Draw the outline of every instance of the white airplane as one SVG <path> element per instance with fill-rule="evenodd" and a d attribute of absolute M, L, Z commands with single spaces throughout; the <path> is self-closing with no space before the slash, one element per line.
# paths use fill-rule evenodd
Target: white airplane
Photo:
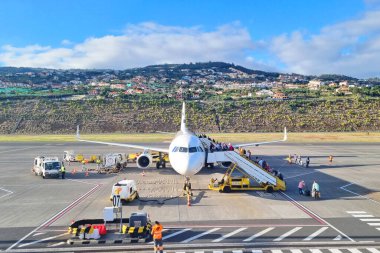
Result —
<path fill-rule="evenodd" d="M 144 150 L 144 152 L 136 159 L 137 166 L 142 169 L 147 168 L 152 164 L 152 157 L 148 151 L 156 151 L 169 154 L 169 158 L 172 168 L 178 173 L 184 176 L 189 177 L 198 173 L 206 164 L 206 151 L 199 137 L 189 130 L 187 129 L 186 124 L 185 103 L 183 103 L 182 111 L 181 124 L 180 130 L 172 141 L 168 149 L 153 147 L 128 144 L 106 142 L 94 141 L 80 139 L 79 132 L 79 126 L 77 126 L 77 138 L 79 141 L 91 143 L 102 144 L 125 147 Z M 287 133 L 285 127 L 284 132 L 284 137 L 282 140 L 278 140 L 266 142 L 248 143 L 233 145 L 235 148 L 251 146 L 257 146 L 264 144 L 287 141 Z"/>

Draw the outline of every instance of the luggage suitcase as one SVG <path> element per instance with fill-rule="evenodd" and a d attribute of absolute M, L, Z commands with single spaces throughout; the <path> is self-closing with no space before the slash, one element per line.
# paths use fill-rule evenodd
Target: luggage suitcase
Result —
<path fill-rule="evenodd" d="M 310 190 L 305 190 L 304 195 L 306 196 L 310 196 L 311 192 L 310 194 Z"/>

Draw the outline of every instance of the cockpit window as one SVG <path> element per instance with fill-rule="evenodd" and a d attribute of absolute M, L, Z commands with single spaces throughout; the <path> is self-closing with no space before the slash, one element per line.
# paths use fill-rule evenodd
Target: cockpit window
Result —
<path fill-rule="evenodd" d="M 188 148 L 186 147 L 179 147 L 179 152 L 183 152 L 187 153 L 188 152 Z"/>
<path fill-rule="evenodd" d="M 190 147 L 189 149 L 189 153 L 193 153 L 197 152 L 197 148 L 195 147 Z"/>

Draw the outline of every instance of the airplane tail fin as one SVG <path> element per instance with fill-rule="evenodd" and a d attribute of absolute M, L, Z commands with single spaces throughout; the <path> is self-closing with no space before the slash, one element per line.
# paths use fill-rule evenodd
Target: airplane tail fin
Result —
<path fill-rule="evenodd" d="M 76 139 L 79 140 L 80 138 L 80 134 L 79 125 L 77 125 L 76 135 Z"/>
<path fill-rule="evenodd" d="M 188 131 L 186 125 L 186 119 L 185 106 L 185 102 L 183 102 L 182 112 L 181 119 L 181 132 L 186 132 Z"/>

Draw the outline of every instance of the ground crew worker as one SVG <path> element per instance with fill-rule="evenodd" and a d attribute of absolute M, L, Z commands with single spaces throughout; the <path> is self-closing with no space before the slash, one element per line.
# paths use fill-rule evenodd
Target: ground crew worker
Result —
<path fill-rule="evenodd" d="M 308 156 L 306 159 L 306 168 L 308 168 L 310 163 L 310 159 Z"/>
<path fill-rule="evenodd" d="M 83 159 L 81 163 L 82 163 L 82 171 L 85 171 L 85 160 Z"/>
<path fill-rule="evenodd" d="M 64 179 L 65 179 L 65 167 L 63 162 L 62 162 L 60 170 L 61 174 L 61 178 Z"/>
<path fill-rule="evenodd" d="M 329 164 L 331 165 L 333 161 L 333 156 L 331 154 L 328 159 L 329 159 Z"/>
<path fill-rule="evenodd" d="M 101 169 L 100 168 L 100 164 L 101 162 L 99 157 L 96 161 L 97 166 L 97 170 Z"/>
<path fill-rule="evenodd" d="M 157 221 L 155 221 L 155 225 L 152 227 L 152 231 L 151 233 L 153 237 L 154 245 L 154 252 L 157 253 L 163 253 L 163 249 L 162 234 L 163 226 Z"/>

